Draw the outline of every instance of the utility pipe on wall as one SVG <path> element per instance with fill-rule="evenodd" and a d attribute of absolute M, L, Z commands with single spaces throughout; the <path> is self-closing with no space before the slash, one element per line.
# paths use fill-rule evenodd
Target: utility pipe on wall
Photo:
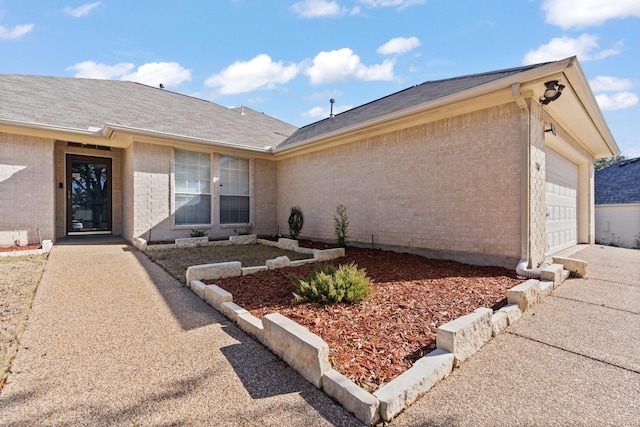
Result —
<path fill-rule="evenodd" d="M 530 112 L 526 101 L 522 95 L 519 82 L 511 86 L 513 98 L 520 109 L 520 134 L 521 156 L 521 185 L 520 192 L 521 196 L 520 203 L 521 219 L 520 217 L 521 233 L 521 253 L 520 260 L 516 268 L 517 274 L 528 278 L 539 278 L 541 275 L 541 269 L 537 268 L 529 268 L 530 262 L 530 154 Z"/>

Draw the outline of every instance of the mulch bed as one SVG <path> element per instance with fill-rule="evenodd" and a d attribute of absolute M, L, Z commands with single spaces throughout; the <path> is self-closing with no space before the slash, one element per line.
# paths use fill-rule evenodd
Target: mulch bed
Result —
<path fill-rule="evenodd" d="M 9 252 L 20 251 L 33 250 L 42 249 L 42 247 L 39 243 L 35 245 L 18 246 L 0 247 L 0 252 Z"/>
<path fill-rule="evenodd" d="M 439 326 L 481 307 L 499 308 L 505 305 L 507 290 L 522 282 L 514 272 L 503 268 L 472 266 L 450 261 L 432 260 L 416 255 L 361 248 L 347 248 L 346 256 L 329 262 L 336 265 L 354 262 L 366 271 L 373 283 L 374 293 L 368 301 L 354 304 L 339 304 L 327 305 L 315 303 L 292 304 L 292 275 L 306 276 L 316 267 L 312 264 L 299 267 L 266 271 L 254 275 L 209 281 L 232 293 L 235 302 L 259 318 L 269 313 L 278 312 L 304 326 L 327 342 L 330 348 L 330 362 L 334 368 L 368 391 L 373 392 L 410 368 L 415 361 L 435 348 L 436 331 Z"/>

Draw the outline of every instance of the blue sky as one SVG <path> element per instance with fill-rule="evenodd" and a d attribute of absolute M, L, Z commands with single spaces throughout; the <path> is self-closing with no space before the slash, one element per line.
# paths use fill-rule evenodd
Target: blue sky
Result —
<path fill-rule="evenodd" d="M 640 157 L 640 137 L 637 132 L 640 120 L 640 0 L 487 0 L 483 1 L 419 0 L 219 0 L 213 1 L 123 0 L 78 1 L 74 0 L 0 0 L 0 73 L 8 73 L 132 80 L 206 99 L 228 107 L 245 105 L 300 127 L 328 116 L 331 98 L 335 98 L 334 114 L 422 82 L 552 60 L 577 55 L 622 153 L 628 157 Z"/>

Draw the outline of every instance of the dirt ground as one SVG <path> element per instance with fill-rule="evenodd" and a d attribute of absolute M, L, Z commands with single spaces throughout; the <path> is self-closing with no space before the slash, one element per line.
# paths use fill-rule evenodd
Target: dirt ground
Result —
<path fill-rule="evenodd" d="M 374 291 L 369 301 L 353 304 L 325 304 L 315 303 L 293 304 L 292 299 L 292 276 L 306 276 L 312 271 L 313 265 L 260 272 L 254 275 L 206 281 L 210 284 L 216 284 L 231 293 L 235 302 L 259 318 L 269 313 L 278 312 L 306 327 L 328 343 L 330 350 L 330 362 L 334 368 L 368 391 L 373 392 L 410 368 L 415 361 L 435 348 L 436 331 L 439 326 L 482 307 L 497 309 L 506 304 L 507 290 L 522 282 L 514 272 L 503 268 L 471 266 L 450 261 L 428 259 L 417 255 L 358 248 L 347 248 L 345 257 L 331 261 L 333 265 L 355 263 L 366 271 L 373 283 Z"/>
<path fill-rule="evenodd" d="M 196 265 L 223 262 L 240 261 L 243 267 L 264 265 L 267 260 L 286 255 L 291 261 L 309 258 L 314 256 L 285 250 L 274 247 L 256 244 L 244 245 L 205 246 L 196 248 L 152 249 L 145 250 L 146 255 L 182 283 L 186 281 L 185 274 L 188 267 Z"/>
<path fill-rule="evenodd" d="M 0 257 L 0 390 L 4 384 L 17 349 L 20 337 L 26 325 L 37 286 L 39 282 L 47 260 L 47 255 L 30 255 L 17 257 Z"/>

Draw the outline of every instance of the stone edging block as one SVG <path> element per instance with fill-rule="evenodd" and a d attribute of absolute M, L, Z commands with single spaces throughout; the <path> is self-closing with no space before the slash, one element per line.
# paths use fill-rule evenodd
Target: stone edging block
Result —
<path fill-rule="evenodd" d="M 332 368 L 323 374 L 322 387 L 326 394 L 338 401 L 344 408 L 351 412 L 360 420 L 364 422 L 368 425 L 374 425 L 380 420 L 379 407 L 380 403 L 377 398 L 365 390 L 358 386 L 349 379 Z"/>
<path fill-rule="evenodd" d="M 510 289 L 507 294 L 507 301 L 511 304 L 517 304 L 519 308 L 522 312 L 525 312 L 539 302 L 541 297 L 541 293 L 539 281 L 535 279 L 530 279 Z"/>
<path fill-rule="evenodd" d="M 253 244 L 257 242 L 257 235 L 253 234 L 249 234 L 251 235 L 243 235 L 231 236 L 229 237 L 229 241 L 233 242 L 235 244 Z"/>
<path fill-rule="evenodd" d="M 207 245 L 209 243 L 209 239 L 206 235 L 201 237 L 179 238 L 175 239 L 175 244 L 176 248 L 190 248 Z"/>
<path fill-rule="evenodd" d="M 202 299 L 205 299 L 205 290 L 207 285 L 206 285 L 202 282 L 199 280 L 193 280 L 189 282 L 188 281 L 190 289 L 196 294 L 196 295 Z"/>
<path fill-rule="evenodd" d="M 450 352 L 455 356 L 455 367 L 465 360 L 476 352 L 492 338 L 492 318 L 493 310 L 486 308 L 478 308 L 472 313 L 460 317 L 437 328 L 436 345 L 437 348 Z"/>
<path fill-rule="evenodd" d="M 493 314 L 491 319 L 492 329 L 492 336 L 494 337 L 501 333 L 508 327 L 509 323 L 508 316 L 506 312 L 502 311 L 498 311 Z"/>
<path fill-rule="evenodd" d="M 328 360 L 329 350 L 328 344 L 318 336 L 312 333 L 307 329 L 297 323 L 278 313 L 271 313 L 263 316 L 264 338 L 265 344 L 276 354 L 302 375 L 306 379 L 318 388 L 322 388 L 322 378 L 325 373 L 332 369 Z"/>
<path fill-rule="evenodd" d="M 522 312 L 517 304 L 508 304 L 497 311 L 506 314 L 509 326 L 522 317 Z"/>
<path fill-rule="evenodd" d="M 52 240 L 43 240 L 41 245 L 42 247 L 41 249 L 25 250 L 21 250 L 0 252 L 0 258 L 11 257 L 16 257 L 30 255 L 40 255 L 45 254 L 50 252 L 53 246 Z"/>
<path fill-rule="evenodd" d="M 257 273 L 261 271 L 265 271 L 268 270 L 268 266 L 254 266 L 252 267 L 242 267 L 241 272 L 242 270 L 242 276 L 245 276 Z"/>
<path fill-rule="evenodd" d="M 242 272 L 241 263 L 238 261 L 231 261 L 233 262 L 228 262 L 209 264 L 198 265 L 189 267 L 186 272 L 186 276 L 187 284 L 194 280 L 206 280 L 230 277 L 241 276 Z"/>
<path fill-rule="evenodd" d="M 552 257 L 553 263 L 556 264 L 561 264 L 565 269 L 569 271 L 576 277 L 582 277 L 586 276 L 587 272 L 587 262 L 580 260 L 571 258 L 557 257 Z"/>
<path fill-rule="evenodd" d="M 268 269 L 275 269 L 280 268 L 289 267 L 291 263 L 290 259 L 286 256 L 281 256 L 274 259 L 268 260 L 264 263 Z"/>
<path fill-rule="evenodd" d="M 317 261 L 323 261 L 330 260 L 338 258 L 345 256 L 345 248 L 333 248 L 335 249 L 317 250 L 314 253 L 314 259 Z"/>
<path fill-rule="evenodd" d="M 398 377 L 372 394 L 380 401 L 380 416 L 385 421 L 389 421 L 445 377 L 452 371 L 454 364 L 454 355 L 444 350 L 434 350 L 414 363 L 412 367 Z"/>
<path fill-rule="evenodd" d="M 562 275 L 564 268 L 562 264 L 555 264 L 555 263 L 544 268 L 541 273 L 540 280 L 545 281 L 552 281 L 554 284 L 554 288 L 560 285 L 564 279 L 563 275 Z"/>
<path fill-rule="evenodd" d="M 232 294 L 223 289 L 216 285 L 206 285 L 204 291 L 204 300 L 211 306 L 220 312 L 222 309 L 222 304 L 233 301 Z"/>

